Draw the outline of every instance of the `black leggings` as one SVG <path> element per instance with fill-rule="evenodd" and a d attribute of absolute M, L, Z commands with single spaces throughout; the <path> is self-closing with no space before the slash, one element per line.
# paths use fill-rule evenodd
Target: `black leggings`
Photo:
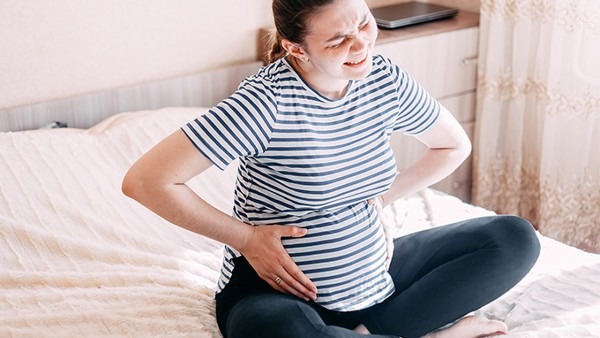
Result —
<path fill-rule="evenodd" d="M 418 232 L 396 239 L 394 254 L 389 271 L 395 283 L 395 293 L 383 302 L 364 310 L 349 312 L 330 311 L 312 302 L 306 302 L 295 297 L 277 292 L 258 276 L 243 257 L 236 259 L 232 278 L 225 288 L 216 296 L 217 308 L 217 320 L 222 333 L 226 338 L 275 337 L 293 338 L 298 337 L 363 337 L 351 329 L 363 323 L 373 335 L 386 336 L 419 337 L 456 320 L 496 299 L 517 284 L 529 271 L 537 259 L 540 247 L 533 227 L 524 219 L 513 216 L 488 216 L 464 221 Z"/>

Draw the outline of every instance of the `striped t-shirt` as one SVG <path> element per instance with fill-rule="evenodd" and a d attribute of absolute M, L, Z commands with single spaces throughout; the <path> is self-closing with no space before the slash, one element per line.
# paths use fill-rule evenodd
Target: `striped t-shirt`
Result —
<path fill-rule="evenodd" d="M 393 181 L 397 171 L 389 140 L 393 130 L 415 135 L 428 129 L 438 117 L 440 106 L 420 85 L 387 58 L 374 55 L 372 71 L 364 80 L 350 81 L 345 96 L 334 101 L 321 95 L 303 81 L 285 58 L 264 67 L 255 75 L 244 80 L 236 92 L 201 116 L 181 128 L 196 147 L 219 168 L 223 169 L 236 158 L 240 159 L 234 199 L 233 216 L 245 223 L 253 225 L 293 225 L 308 229 L 304 237 L 282 239 L 284 247 L 299 267 L 317 287 L 317 303 L 328 309 L 339 311 L 352 311 L 366 308 L 384 300 L 395 291 L 393 282 L 386 270 L 386 241 L 376 210 L 365 201 L 386 192 Z M 230 279 L 234 267 L 233 258 L 241 255 L 227 245 L 217 292 L 223 289 Z"/>

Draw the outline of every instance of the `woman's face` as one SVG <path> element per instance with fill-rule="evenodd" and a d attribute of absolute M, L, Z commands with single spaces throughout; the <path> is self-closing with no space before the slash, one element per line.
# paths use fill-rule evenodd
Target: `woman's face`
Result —
<path fill-rule="evenodd" d="M 375 20 L 364 0 L 336 0 L 330 5 L 324 7 L 312 16 L 307 23 L 308 31 L 304 42 L 301 46 L 309 59 L 310 68 L 306 68 L 323 81 L 328 79 L 335 80 L 357 80 L 365 77 L 371 72 L 373 48 L 378 32 Z"/>

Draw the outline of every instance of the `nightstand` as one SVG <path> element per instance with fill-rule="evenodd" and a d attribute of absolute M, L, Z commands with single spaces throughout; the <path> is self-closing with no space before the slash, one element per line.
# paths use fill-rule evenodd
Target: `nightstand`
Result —
<path fill-rule="evenodd" d="M 375 48 L 375 52 L 387 56 L 417 80 L 421 85 L 456 117 L 472 140 L 475 121 L 479 14 L 461 11 L 455 18 L 393 30 L 381 30 Z M 454 195 L 467 202 L 471 202 L 471 155 L 457 170 L 444 180 L 432 186 L 432 188 Z M 421 143 L 410 137 L 394 134 L 391 141 L 396 157 L 399 169 L 408 166 L 418 158 L 426 148 Z"/>

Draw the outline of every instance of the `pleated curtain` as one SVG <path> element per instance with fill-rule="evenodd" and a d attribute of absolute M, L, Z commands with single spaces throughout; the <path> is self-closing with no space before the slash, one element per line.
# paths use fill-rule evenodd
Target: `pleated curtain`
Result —
<path fill-rule="evenodd" d="M 473 203 L 501 213 L 517 214 L 530 220 L 542 234 L 589 251 L 600 252 L 600 0 L 481 0 L 481 7 L 477 113 L 474 147 Z"/>

